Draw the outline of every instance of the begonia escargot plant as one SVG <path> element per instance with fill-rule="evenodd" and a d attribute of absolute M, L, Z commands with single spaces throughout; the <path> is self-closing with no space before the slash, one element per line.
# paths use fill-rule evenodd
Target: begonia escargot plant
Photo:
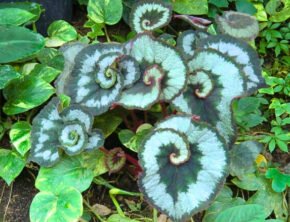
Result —
<path fill-rule="evenodd" d="M 138 155 L 142 171 L 138 182 L 140 189 L 150 204 L 166 214 L 175 222 L 183 222 L 195 213 L 205 209 L 216 196 L 224 182 L 228 172 L 228 150 L 235 141 L 235 126 L 233 121 L 231 104 L 234 99 L 254 92 L 264 84 L 261 72 L 259 59 L 255 51 L 245 40 L 252 40 L 256 35 L 256 21 L 250 16 L 229 11 L 216 19 L 220 34 L 211 35 L 205 31 L 204 25 L 209 24 L 207 21 L 194 27 L 202 26 L 203 30 L 187 30 L 178 36 L 176 46 L 170 45 L 160 38 L 154 30 L 162 28 L 170 23 L 172 15 L 171 6 L 161 1 L 140 1 L 131 9 L 130 26 L 137 34 L 135 38 L 123 44 L 117 43 L 100 43 L 89 45 L 74 43 L 61 48 L 65 58 L 65 69 L 56 82 L 57 94 L 65 94 L 71 98 L 71 106 L 59 113 L 58 108 L 58 101 L 55 97 L 38 115 L 33 122 L 31 159 L 43 166 L 51 166 L 60 160 L 60 150 L 70 155 L 98 148 L 104 144 L 102 132 L 92 129 L 93 116 L 99 116 L 117 105 L 130 110 L 149 110 L 155 103 L 168 104 L 167 109 L 179 112 L 154 125 L 152 130 L 143 140 Z M 183 20 L 192 23 L 194 19 L 184 16 Z M 120 153 L 121 147 L 111 153 Z"/>
<path fill-rule="evenodd" d="M 59 106 L 60 102 L 57 98 L 53 98 L 41 111 L 33 120 L 33 126 L 31 134 L 32 148 L 30 156 L 30 160 L 35 162 L 42 166 L 48 167 L 54 165 L 59 162 L 63 151 L 68 155 L 76 155 L 84 151 L 89 151 L 103 146 L 104 140 L 103 133 L 97 129 L 92 129 L 93 117 L 90 112 L 78 105 L 73 105 L 59 113 Z"/>

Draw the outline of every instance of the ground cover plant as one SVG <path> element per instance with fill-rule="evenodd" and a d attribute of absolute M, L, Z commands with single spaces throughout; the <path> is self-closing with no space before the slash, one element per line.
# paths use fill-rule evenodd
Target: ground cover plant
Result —
<path fill-rule="evenodd" d="M 55 21 L 49 26 L 46 38 L 37 33 L 35 24 L 43 9 L 38 3 L 0 3 L 0 69 L 1 103 L 2 107 L 0 131 L 1 140 L 0 159 L 1 194 L 0 199 L 0 210 L 3 221 L 13 221 L 8 215 L 14 185 L 20 177 L 31 177 L 37 191 L 29 198 L 29 217 L 20 220 L 55 222 L 53 221 L 173 221 L 180 222 L 191 221 L 216 222 L 233 221 L 287 221 L 288 215 L 287 190 L 290 185 L 290 171 L 288 147 L 290 139 L 289 122 L 289 32 L 289 5 L 287 1 L 252 1 L 179 1 L 143 0 L 136 2 L 128 0 L 90 1 L 79 1 L 78 9 L 87 9 L 87 20 L 84 24 L 85 29 L 62 20 Z M 3 181 L 11 188 L 6 202 L 6 186 Z M 114 27 L 119 26 L 118 32 L 113 34 Z M 126 34 L 121 34 L 120 28 L 126 30 Z M 23 170 L 29 173 L 19 175 Z"/>

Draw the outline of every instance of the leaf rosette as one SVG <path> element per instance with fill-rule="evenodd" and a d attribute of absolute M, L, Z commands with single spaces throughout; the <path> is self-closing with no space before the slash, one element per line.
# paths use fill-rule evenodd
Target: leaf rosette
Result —
<path fill-rule="evenodd" d="M 155 103 L 159 101 L 164 101 L 168 102 L 171 101 L 182 92 L 185 87 L 187 80 L 187 67 L 180 53 L 173 47 L 162 41 L 158 40 L 147 34 L 140 34 L 131 42 L 130 42 L 124 47 L 127 54 L 135 59 L 139 65 L 141 75 L 138 81 L 131 87 L 123 91 L 121 97 L 117 103 L 129 109 L 138 109 L 145 110 L 150 108 Z"/>
<path fill-rule="evenodd" d="M 167 214 L 173 221 L 180 222 L 184 221 L 194 214 L 204 209 L 215 197 L 222 186 L 225 179 L 228 173 L 228 154 L 227 147 L 222 137 L 220 137 L 216 130 L 205 123 L 193 121 L 191 116 L 183 115 L 169 117 L 169 118 L 159 123 L 149 135 L 145 137 L 139 153 L 140 163 L 143 171 L 139 179 L 139 186 L 145 197 L 151 204 L 162 212 Z"/>
<path fill-rule="evenodd" d="M 60 159 L 63 150 L 68 156 L 76 155 L 84 151 L 88 151 L 96 149 L 102 146 L 104 142 L 104 137 L 102 131 L 98 129 L 92 129 L 93 119 L 92 114 L 83 107 L 77 105 L 73 105 L 65 109 L 61 112 L 58 111 L 60 103 L 58 98 L 53 98 L 40 112 L 33 120 L 31 135 L 31 147 L 30 160 L 35 162 L 42 166 L 49 167 L 55 165 Z"/>

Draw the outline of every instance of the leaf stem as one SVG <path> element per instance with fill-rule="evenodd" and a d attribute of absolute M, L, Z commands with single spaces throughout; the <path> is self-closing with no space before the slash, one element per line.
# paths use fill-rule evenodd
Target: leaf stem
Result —
<path fill-rule="evenodd" d="M 153 209 L 153 222 L 157 222 L 158 220 L 158 212 L 154 207 Z"/>
<path fill-rule="evenodd" d="M 107 42 L 111 42 L 111 39 L 110 39 L 106 25 L 104 25 L 105 37 L 106 35 Z"/>

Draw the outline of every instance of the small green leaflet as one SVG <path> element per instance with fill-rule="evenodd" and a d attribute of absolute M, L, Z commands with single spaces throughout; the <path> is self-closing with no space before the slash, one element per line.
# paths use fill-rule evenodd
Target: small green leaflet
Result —
<path fill-rule="evenodd" d="M 290 187 L 290 175 L 288 174 L 281 173 L 278 169 L 274 168 L 269 168 L 266 173 L 266 178 L 271 179 L 272 179 L 272 187 L 275 192 L 283 192 L 289 185 Z"/>

